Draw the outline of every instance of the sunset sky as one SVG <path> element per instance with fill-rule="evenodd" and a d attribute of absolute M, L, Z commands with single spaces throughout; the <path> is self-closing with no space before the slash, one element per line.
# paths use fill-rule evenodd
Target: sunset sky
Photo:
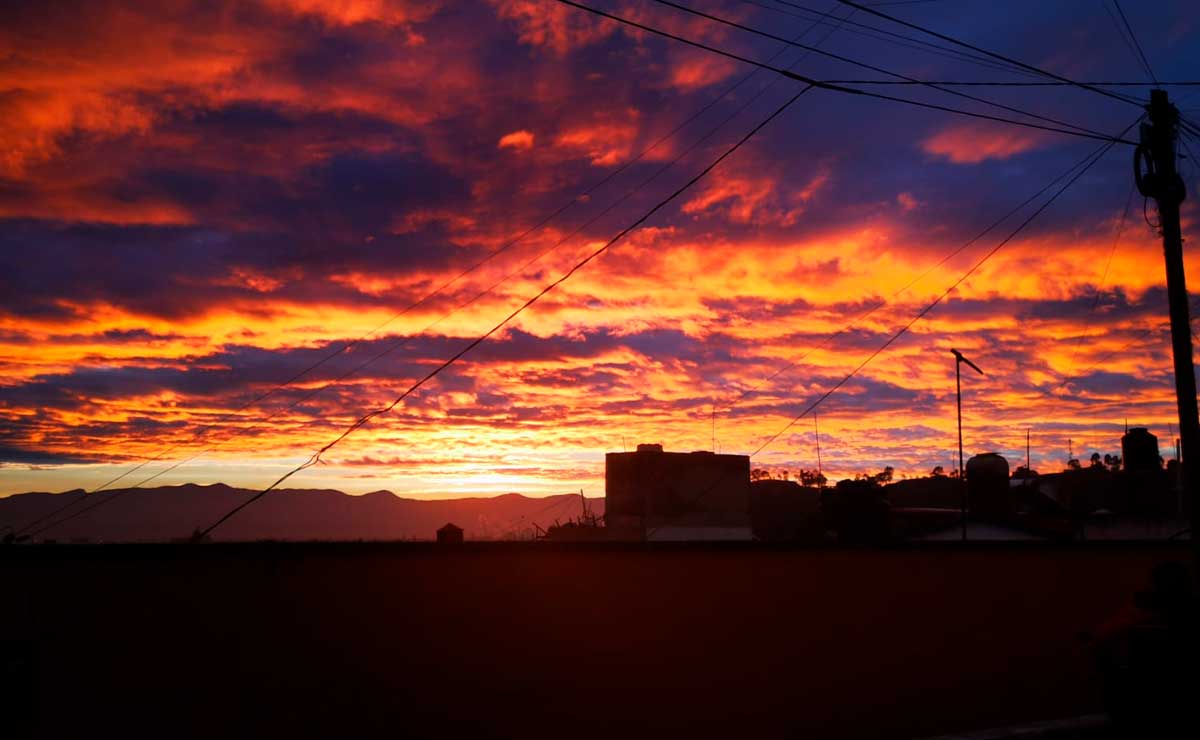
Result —
<path fill-rule="evenodd" d="M 260 489 L 470 342 L 697 173 L 803 86 L 799 83 L 548 0 L 426 1 L 92 2 L 9 4 L 0 19 L 0 494 L 94 487 L 154 457 L 117 485 L 226 482 Z M 1098 141 L 818 89 L 810 91 L 695 186 L 405 402 L 357 431 L 287 485 L 432 496 L 603 492 L 604 453 L 652 441 L 674 449 L 751 453 L 860 363 L 1019 224 L 1028 208 L 938 267 L 937 263 L 1097 148 Z M 988 372 L 963 376 L 966 451 L 1022 456 L 1030 428 L 1035 469 L 1060 471 L 1069 453 L 1116 452 L 1125 420 L 1158 433 L 1164 454 L 1175 412 L 1161 245 L 1132 189 L 1131 147 L 1118 144 L 1036 220 L 818 409 L 823 466 L 832 479 L 891 466 L 910 476 L 955 463 L 954 348 Z M 887 4 L 880 10 L 1074 79 L 1147 81 L 1105 2 L 946 0 Z M 845 25 L 775 1 L 679 0 L 683 4 L 921 80 L 1031 81 L 1036 78 L 881 33 L 948 44 L 859 11 Z M 746 33 L 646 0 L 580 0 L 608 11 L 820 80 L 889 79 L 885 75 Z M 1185 1 L 1123 5 L 1159 79 L 1200 80 L 1200 13 Z M 1073 87 L 955 88 L 1111 135 L 1139 116 L 1137 106 Z M 804 418 L 754 457 L 755 468 L 816 468 L 812 417 Z M 1020 116 L 919 86 L 857 87 L 1010 118 Z M 1185 117 L 1200 119 L 1200 86 L 1170 88 Z M 830 0 L 794 1 L 840 20 L 853 10 Z M 350 342 L 358 343 L 283 388 L 261 397 Z M 1196 224 L 1196 197 L 1184 203 L 1184 239 Z M 1193 163 L 1180 163 L 1190 194 L 1200 189 Z M 1200 259 L 1187 263 L 1193 288 L 1200 283 Z M 1145 99 L 1148 86 L 1118 91 Z"/>

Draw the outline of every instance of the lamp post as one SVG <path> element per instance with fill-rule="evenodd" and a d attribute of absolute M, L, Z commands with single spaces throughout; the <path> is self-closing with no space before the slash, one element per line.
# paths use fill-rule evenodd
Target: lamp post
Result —
<path fill-rule="evenodd" d="M 956 349 L 951 348 L 951 352 L 955 357 L 956 381 L 957 417 L 958 429 L 959 467 L 959 478 L 961 486 L 961 537 L 964 542 L 967 538 L 967 495 L 963 448 L 962 423 L 961 367 L 964 362 L 982 376 L 984 372 Z"/>

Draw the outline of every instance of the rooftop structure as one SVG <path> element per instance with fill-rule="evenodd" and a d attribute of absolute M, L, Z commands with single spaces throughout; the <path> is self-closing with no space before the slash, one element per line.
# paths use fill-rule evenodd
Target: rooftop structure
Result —
<path fill-rule="evenodd" d="M 608 527 L 628 531 L 645 538 L 670 538 L 675 530 L 686 531 L 689 539 L 708 539 L 708 533 L 717 539 L 749 539 L 751 535 L 749 457 L 744 455 L 723 455 L 705 451 L 688 453 L 664 452 L 660 444 L 640 444 L 635 452 L 606 454 L 606 522 Z"/>

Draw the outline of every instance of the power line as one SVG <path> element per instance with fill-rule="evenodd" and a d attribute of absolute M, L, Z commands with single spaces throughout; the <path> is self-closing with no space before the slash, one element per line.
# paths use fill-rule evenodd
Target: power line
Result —
<path fill-rule="evenodd" d="M 856 8 L 876 16 L 913 29 L 965 48 L 975 51 L 1020 67 L 1044 76 L 1082 88 L 1114 99 L 1133 104 L 1140 104 L 1129 99 L 1095 86 L 1081 83 L 1012 58 L 962 41 L 952 37 L 900 19 L 878 10 L 862 5 L 851 0 L 836 0 L 844 4 Z"/>
<path fill-rule="evenodd" d="M 1124 210 L 1120 219 L 1112 245 L 1110 249 L 1100 281 L 1097 285 L 1095 295 L 1084 322 L 1085 327 L 1089 325 L 1103 295 L 1103 287 L 1107 279 L 1112 262 L 1125 228 L 1132 203 L 1135 189 L 1135 183 L 1131 183 Z M 1084 337 L 1082 332 L 1076 341 L 1068 366 L 1073 366 Z"/>
<path fill-rule="evenodd" d="M 1083 165 L 1083 160 L 1070 169 L 1057 176 L 1036 192 L 1014 207 L 967 241 L 943 256 L 938 262 L 932 265 L 893 294 L 890 299 L 883 299 L 832 334 L 827 336 L 821 343 L 811 348 L 795 360 L 778 369 L 751 388 L 744 390 L 732 401 L 720 409 L 726 411 L 732 409 L 747 397 L 757 392 L 767 383 L 801 363 L 815 351 L 822 348 L 886 305 L 924 279 L 934 271 L 970 247 L 1044 194 L 1060 181 L 1070 176 L 1074 170 Z"/>
<path fill-rule="evenodd" d="M 1200 137 L 1200 126 L 1181 116 L 1178 118 L 1178 126 L 1191 135 Z"/>
<path fill-rule="evenodd" d="M 1132 145 L 1137 143 L 1126 139 L 1112 140 L 1106 136 L 1095 135 L 1079 131 L 1054 127 L 975 112 L 873 92 L 823 82 L 699 42 L 570 0 L 556 1 L 630 26 L 738 61 L 772 71 L 783 76 L 818 88 L 890 101 L 975 118 L 1071 135 L 1079 137 Z"/>
<path fill-rule="evenodd" d="M 1122 25 L 1108 4 L 1104 4 L 1103 7 L 1106 13 L 1112 22 L 1114 27 L 1122 41 L 1138 65 L 1150 76 L 1149 72 L 1143 63 L 1133 42 L 1131 41 Z"/>
<path fill-rule="evenodd" d="M 1116 141 L 1103 145 L 1085 159 L 1086 164 L 1080 169 L 1043 204 L 1035 210 L 1011 232 L 936 298 L 889 338 L 886 342 L 865 359 L 853 370 L 816 400 L 799 415 L 759 446 L 751 456 L 756 455 L 801 419 L 816 408 L 909 330 L 918 321 L 926 315 L 952 292 L 1022 231 L 1109 151 Z M 1121 133 L 1129 130 L 1132 124 Z"/>
<path fill-rule="evenodd" d="M 971 86 L 996 87 L 1074 87 L 1074 83 L 1050 81 L 927 81 L 852 79 L 829 79 L 821 81 L 830 84 L 912 85 Z M 1178 81 L 1154 83 L 1144 82 L 1110 81 L 1091 81 L 1079 83 L 1091 86 L 1126 87 L 1168 87 L 1172 86 L 1185 87 L 1200 86 L 1200 81 Z"/>
<path fill-rule="evenodd" d="M 1153 81 L 1157 84 L 1157 79 L 1139 42 L 1118 0 L 1112 0 L 1112 4 L 1116 9 L 1129 34 L 1129 38 L 1137 52 L 1145 69 Z"/>
<path fill-rule="evenodd" d="M 812 89 L 811 84 L 794 95 L 755 126 L 710 164 L 631 224 L 584 258 L 554 281 L 550 283 L 486 332 L 465 346 L 412 385 L 388 405 L 370 412 L 362 417 L 333 440 L 314 453 L 307 461 L 289 471 L 268 487 L 233 509 L 207 528 L 196 533 L 195 539 L 203 539 L 224 522 L 295 474 L 318 463 L 323 454 L 373 418 L 389 412 L 411 394 L 482 343 L 547 294 L 569 279 L 576 273 L 685 192 L 740 148 L 763 128 L 786 110 L 805 93 Z"/>
<path fill-rule="evenodd" d="M 1103 138 L 1108 138 L 1093 130 L 1057 119 L 1030 112 L 1008 105 L 955 90 L 941 88 L 935 84 L 922 81 L 912 77 L 837 54 L 821 50 L 796 42 L 790 42 L 780 36 L 677 3 L 672 0 L 653 0 L 654 2 L 724 25 L 766 38 L 783 42 L 812 51 L 832 59 L 896 77 L 915 84 L 919 84 L 942 92 L 1004 110 L 1084 132 Z"/>
<path fill-rule="evenodd" d="M 348 343 L 344 344 L 294 375 L 195 431 L 188 441 L 197 440 L 210 430 L 220 425 L 319 368 L 329 361 L 350 350 L 395 321 L 428 301 L 469 274 L 475 271 L 540 228 L 601 187 L 700 116 L 758 72 L 757 68 L 744 77 L 646 148 L 633 158 L 628 160 L 574 198 L 527 229 L 418 300 L 403 309 L 381 324 Z M 17 534 L 67 510 L 88 496 L 99 492 L 188 443 L 182 441 L 167 448 L 96 487 L 82 497 L 26 524 Z M 136 484 L 135 488 L 195 458 L 188 459 Z M 366 366 L 369 362 L 356 367 L 350 374 Z M 341 375 L 334 384 L 349 376 Z M 451 314 L 469 304 L 456 307 Z M 316 394 L 310 394 L 301 400 L 306 400 Z M 323 390 L 332 384 L 328 384 L 317 390 Z M 282 411 L 294 408 L 295 403 Z"/>
<path fill-rule="evenodd" d="M 1032 77 L 1036 77 L 1033 73 L 997 62 L 988 58 L 856 21 L 847 21 L 847 31 L 868 38 L 933 55 L 973 64 L 991 69 Z M 815 14 L 817 22 L 826 23 L 831 14 L 783 0 L 775 0 L 776 3 L 801 11 L 801 14 L 772 5 L 767 5 L 755 0 L 739 0 L 740 2 L 758 7 L 771 12 L 810 21 Z"/>
<path fill-rule="evenodd" d="M 1078 379 L 1093 370 L 1105 364 L 1114 357 L 1120 354 L 1153 332 L 1169 328 L 1169 322 L 1146 328 L 1124 345 L 1106 354 L 1102 358 L 1083 370 L 1063 376 L 1057 384 L 1033 397 L 1030 402 L 1038 401 L 1042 398 L 1055 394 L 1066 385 L 1072 381 Z"/>
<path fill-rule="evenodd" d="M 612 210 L 676 164 L 752 105 L 776 83 L 777 78 L 751 97 L 731 114 L 658 170 L 604 209 L 516 270 L 512 271 L 490 286 L 423 329 L 422 335 L 449 316 L 490 293 L 501 284 L 553 251 Z M 337 384 L 407 343 L 407 339 L 398 342 L 324 385 L 297 399 L 291 404 L 271 414 L 258 424 L 238 430 L 230 437 L 166 468 L 138 482 L 132 488 L 137 488 L 213 450 L 234 438 L 259 428 L 276 416 L 298 406 L 328 388 Z M 699 111 L 638 155 L 637 160 L 713 106 L 717 102 L 760 71 L 756 68 Z M 124 489 L 109 497 L 102 499 L 95 504 L 36 531 L 31 536 L 39 534 L 120 497 L 130 489 Z M 79 500 L 75 500 L 60 509 L 29 524 L 17 534 L 73 506 Z M 817 24 L 812 24 L 795 38 L 801 38 L 813 30 Z M 838 30 L 836 26 L 816 43 L 822 43 Z M 790 48 L 785 44 L 771 59 L 779 57 Z M 790 64 L 789 69 L 809 55 L 807 51 Z M 856 12 L 852 8 L 847 18 Z"/>
<path fill-rule="evenodd" d="M 289 379 L 194 433 L 193 439 L 304 376 L 334 357 L 348 350 L 484 264 L 567 210 L 572 205 L 586 197 L 697 119 L 761 71 L 756 68 L 639 153 L 553 213 L 421 299 L 379 326 L 350 343 L 343 346 Z M 500 285 L 559 247 L 601 218 L 676 164 L 760 98 L 774 81 L 753 96 L 720 123 L 669 162 L 607 207 L 526 263 L 424 328 L 419 334 L 424 334 L 442 321 L 488 294 Z M 231 436 L 136 483 L 132 488 L 137 488 L 182 466 L 244 434 L 259 428 L 280 414 L 287 412 L 407 344 L 411 337 L 406 337 L 327 383 L 267 416 L 259 424 L 235 430 Z M 170 447 L 91 491 L 93 495 L 179 447 L 182 443 Z M 61 514 L 87 498 L 87 494 L 28 523 L 14 534 L 19 535 L 45 521 Z M 35 535 L 93 509 L 93 506 L 36 531 Z M 786 52 L 790 46 L 785 45 L 771 57 L 772 61 Z M 816 27 L 815 22 L 799 34 L 796 39 L 802 38 Z M 104 498 L 97 506 L 119 497 L 124 490 L 115 496 Z M 836 26 L 817 43 L 822 43 L 837 30 Z M 806 52 L 789 66 L 796 64 L 807 56 Z M 847 18 L 855 12 L 852 8 Z"/>
<path fill-rule="evenodd" d="M 778 431 L 771 435 L 756 449 L 747 456 L 752 458 L 760 453 L 780 436 L 823 403 L 905 333 L 1014 238 L 1053 203 L 1108 152 L 1116 142 L 1115 136 L 1113 141 L 1105 143 L 1067 171 L 1074 173 L 1048 200 L 1036 209 L 1010 233 L 965 272 L 941 294 L 919 312 L 849 373 L 830 388 Z M 688 503 L 688 509 L 717 487 L 726 477 L 716 479 Z M 1140 117 L 1118 134 L 1123 135 L 1139 121 Z M 647 538 L 659 529 L 661 525 L 648 531 Z"/>
<path fill-rule="evenodd" d="M 273 412 L 254 425 L 238 429 L 229 437 L 167 467 L 140 481 L 128 489 L 122 489 L 96 503 L 36 531 L 33 536 L 73 519 L 99 506 L 112 501 L 129 491 L 152 481 L 214 450 L 238 437 L 261 428 L 278 416 L 310 400 L 327 389 L 335 386 L 391 353 L 404 348 L 411 340 L 412 336 L 402 338 L 323 385 L 295 399 L 292 403 Z M 422 329 L 418 335 L 423 335 L 450 316 L 493 292 L 499 286 L 558 248 L 611 211 L 684 158 L 761 96 L 765 88 L 724 120 L 636 186 L 630 189 L 620 198 L 522 265 L 504 276 Z M 76 499 L 60 509 L 25 526 L 18 535 L 46 519 L 63 512 L 80 501 Z"/>
<path fill-rule="evenodd" d="M 528 519 L 528 521 L 536 526 L 536 522 L 534 518 L 545 514 L 554 509 L 560 507 L 565 503 L 570 501 L 574 501 L 577 494 L 558 494 L 554 495 L 555 499 L 551 504 L 540 508 L 531 513 L 521 515 L 515 518 L 511 518 L 503 525 L 498 529 L 505 533 L 511 533 L 516 532 L 522 521 Z"/>

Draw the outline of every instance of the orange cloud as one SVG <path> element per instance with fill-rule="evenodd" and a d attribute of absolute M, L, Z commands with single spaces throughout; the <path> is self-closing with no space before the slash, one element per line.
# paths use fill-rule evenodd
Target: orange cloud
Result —
<path fill-rule="evenodd" d="M 1037 148 L 1043 144 L 1043 139 L 1036 134 L 1010 128 L 999 128 L 988 125 L 957 124 L 946 128 L 922 141 L 922 149 L 928 154 L 943 158 L 955 164 L 976 164 L 993 159 L 1002 160 Z"/>
<path fill-rule="evenodd" d="M 639 131 L 638 121 L 640 114 L 638 110 L 630 108 L 615 114 L 606 114 L 598 120 L 569 127 L 558 135 L 555 139 L 556 146 L 576 156 L 581 154 L 589 159 L 594 166 L 611 166 L 631 156 Z"/>
<path fill-rule="evenodd" d="M 499 17 L 510 22 L 516 27 L 521 43 L 548 48 L 558 55 L 563 55 L 577 48 L 592 44 L 609 36 L 614 30 L 614 25 L 558 3 L 548 3 L 537 0 L 491 0 L 496 6 Z"/>
<path fill-rule="evenodd" d="M 669 81 L 672 86 L 685 91 L 705 87 L 726 79 L 737 70 L 736 63 L 722 57 L 715 58 L 709 53 L 696 51 L 677 55 L 671 65 Z"/>
<path fill-rule="evenodd" d="M 534 134 L 526 130 L 518 130 L 500 137 L 498 144 L 498 148 L 510 148 L 520 150 L 527 150 L 533 147 L 534 143 Z"/>
<path fill-rule="evenodd" d="M 774 224 L 786 226 L 796 223 L 806 206 L 830 180 L 832 172 L 828 166 L 822 166 L 798 189 L 790 190 L 781 177 L 768 172 L 762 172 L 752 165 L 736 168 L 732 172 L 718 176 L 697 195 L 685 202 L 682 208 L 683 213 L 696 214 L 707 211 L 719 211 L 738 224 Z"/>
<path fill-rule="evenodd" d="M 587 186 L 709 102 L 732 67 L 552 3 L 505 1 L 478 8 L 474 24 L 412 4 L 270 0 L 251 22 L 219 3 L 100 6 L 98 1 L 0 30 L 0 204 L 10 299 L 0 310 L 0 412 L 7 443 L 66 453 L 153 455 L 343 344 L 379 326 L 369 341 L 282 394 L 290 401 L 399 340 L 378 363 L 227 446 L 210 466 L 186 468 L 164 482 L 215 479 L 255 485 L 288 454 L 302 455 L 465 345 L 625 225 L 750 123 L 739 117 L 700 153 L 600 220 L 589 221 L 656 167 L 637 165 L 579 198 Z M 890 134 L 885 121 L 866 135 L 850 137 L 832 105 L 801 134 L 775 123 L 699 184 L 387 416 L 356 433 L 338 454 L 361 459 L 426 459 L 433 448 L 446 458 L 371 486 L 455 493 L 553 490 L 565 479 L 602 488 L 602 452 L 636 441 L 661 441 L 674 450 L 711 445 L 711 400 L 726 400 L 797 361 L 718 423 L 721 448 L 745 452 L 847 372 L 952 282 L 994 242 L 990 237 L 893 297 L 976 230 L 974 210 L 943 201 L 921 169 L 923 154 L 962 164 L 1011 157 L 1041 145 L 1038 137 L 969 126 L 948 126 L 921 146 L 875 159 L 857 144 Z M 952 377 L 945 347 L 957 345 L 990 372 L 972 385 L 971 446 L 1024 445 L 1024 425 L 1072 424 L 1074 440 L 1105 446 L 1117 437 L 1077 429 L 1125 415 L 1165 426 L 1170 363 L 1161 333 L 1137 338 L 1160 317 L 1161 252 L 1152 235 L 1129 224 L 1106 276 L 1104 263 L 1119 216 L 1089 201 L 1074 212 L 1062 202 L 990 261 L 821 409 L 827 470 L 848 475 L 884 459 L 911 473 L 945 464 L 954 439 Z M 623 3 L 634 16 L 696 39 L 711 39 L 720 29 L 637 3 Z M 1036 392 L 1100 361 L 1117 377 L 1077 385 L 1051 408 Z M 1036 183 L 1008 179 L 956 197 L 1000 209 Z M 790 467 L 809 457 L 809 439 L 800 433 L 782 436 L 760 463 Z M 570 201 L 564 214 L 461 280 L 460 271 Z M 703 120 L 667 140 L 650 158 L 670 159 L 708 130 Z M 218 427 L 221 438 L 286 405 L 275 398 Z M 353 488 L 346 471 L 331 463 L 302 481 Z M 827 343 L 828 337 L 884 298 L 891 302 Z M 0 493 L 55 484 L 14 483 L 0 480 Z M 450 282 L 445 292 L 406 311 L 421 295 Z M 1101 281 L 1105 290 L 1095 315 L 1084 321 Z M 534 260 L 582 223 L 583 233 Z M 115 471 L 86 466 L 100 483 Z M 409 49 L 419 31 L 426 39 L 420 55 Z M 708 118 L 747 99 L 738 93 Z"/>
<path fill-rule="evenodd" d="M 379 22 L 391 24 L 399 24 L 425 20 L 435 12 L 440 5 L 439 2 L 412 0 L 397 3 L 386 0 L 267 0 L 268 6 L 300 15 L 310 15 L 318 17 L 329 23 L 339 25 L 350 25 L 366 22 Z"/>

